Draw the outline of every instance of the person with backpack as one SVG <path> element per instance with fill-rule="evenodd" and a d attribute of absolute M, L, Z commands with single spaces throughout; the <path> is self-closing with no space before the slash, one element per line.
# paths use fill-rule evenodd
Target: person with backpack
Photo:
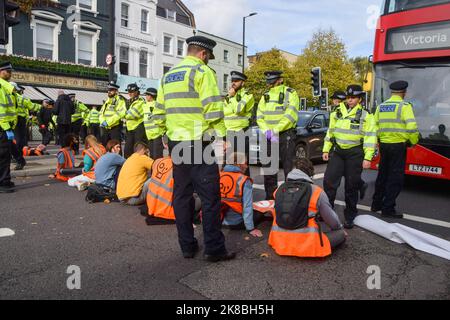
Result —
<path fill-rule="evenodd" d="M 331 205 L 325 192 L 319 187 L 313 184 L 314 166 L 308 159 L 295 159 L 294 164 L 295 169 L 288 174 L 287 181 L 275 191 L 275 215 L 268 242 L 278 255 L 314 258 L 330 256 L 333 250 L 346 241 L 346 235 L 343 226 Z"/>
<path fill-rule="evenodd" d="M 226 164 L 220 175 L 221 204 L 223 215 L 223 225 L 233 230 L 245 230 L 254 237 L 262 237 L 263 235 L 261 231 L 255 228 L 255 225 L 262 221 L 263 215 L 254 213 L 253 208 L 253 180 L 244 173 L 248 170 L 248 166 L 245 154 L 235 152 L 230 155 L 231 164 Z"/>

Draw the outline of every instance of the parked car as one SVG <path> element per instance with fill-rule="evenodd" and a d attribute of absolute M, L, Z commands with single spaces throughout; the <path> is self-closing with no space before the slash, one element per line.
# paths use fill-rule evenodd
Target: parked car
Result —
<path fill-rule="evenodd" d="M 295 153 L 297 158 L 303 158 L 314 159 L 321 158 L 324 141 L 329 125 L 329 113 L 326 111 L 317 110 L 313 111 L 299 111 L 299 118 L 296 129 L 297 135 L 295 141 Z M 261 137 L 258 126 L 254 126 L 252 129 L 252 136 L 250 140 L 250 163 L 259 163 L 259 150 L 260 152 L 259 140 Z"/>

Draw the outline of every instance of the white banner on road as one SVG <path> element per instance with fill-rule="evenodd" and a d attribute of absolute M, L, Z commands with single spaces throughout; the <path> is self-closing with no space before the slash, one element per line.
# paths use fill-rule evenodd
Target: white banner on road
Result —
<path fill-rule="evenodd" d="M 0 228 L 0 238 L 3 237 L 7 237 L 15 235 L 15 232 L 12 230 L 8 228 Z"/>
<path fill-rule="evenodd" d="M 394 242 L 401 244 L 405 243 L 418 250 L 450 260 L 450 242 L 445 240 L 420 231 L 397 223 L 388 223 L 382 220 L 369 215 L 360 215 L 354 221 L 355 225 L 372 232 Z"/>

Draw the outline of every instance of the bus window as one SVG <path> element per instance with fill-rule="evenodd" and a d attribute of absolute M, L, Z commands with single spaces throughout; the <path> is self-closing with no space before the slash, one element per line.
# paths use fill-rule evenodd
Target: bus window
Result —
<path fill-rule="evenodd" d="M 448 0 L 386 0 L 385 5 L 385 14 L 415 9 L 429 6 L 441 4 L 450 3 L 450 1 Z"/>

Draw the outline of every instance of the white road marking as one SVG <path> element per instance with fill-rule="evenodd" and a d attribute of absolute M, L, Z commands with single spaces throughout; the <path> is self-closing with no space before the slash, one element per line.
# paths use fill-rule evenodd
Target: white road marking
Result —
<path fill-rule="evenodd" d="M 0 228 L 0 238 L 3 237 L 7 237 L 15 235 L 15 233 L 12 229 L 6 228 Z"/>

